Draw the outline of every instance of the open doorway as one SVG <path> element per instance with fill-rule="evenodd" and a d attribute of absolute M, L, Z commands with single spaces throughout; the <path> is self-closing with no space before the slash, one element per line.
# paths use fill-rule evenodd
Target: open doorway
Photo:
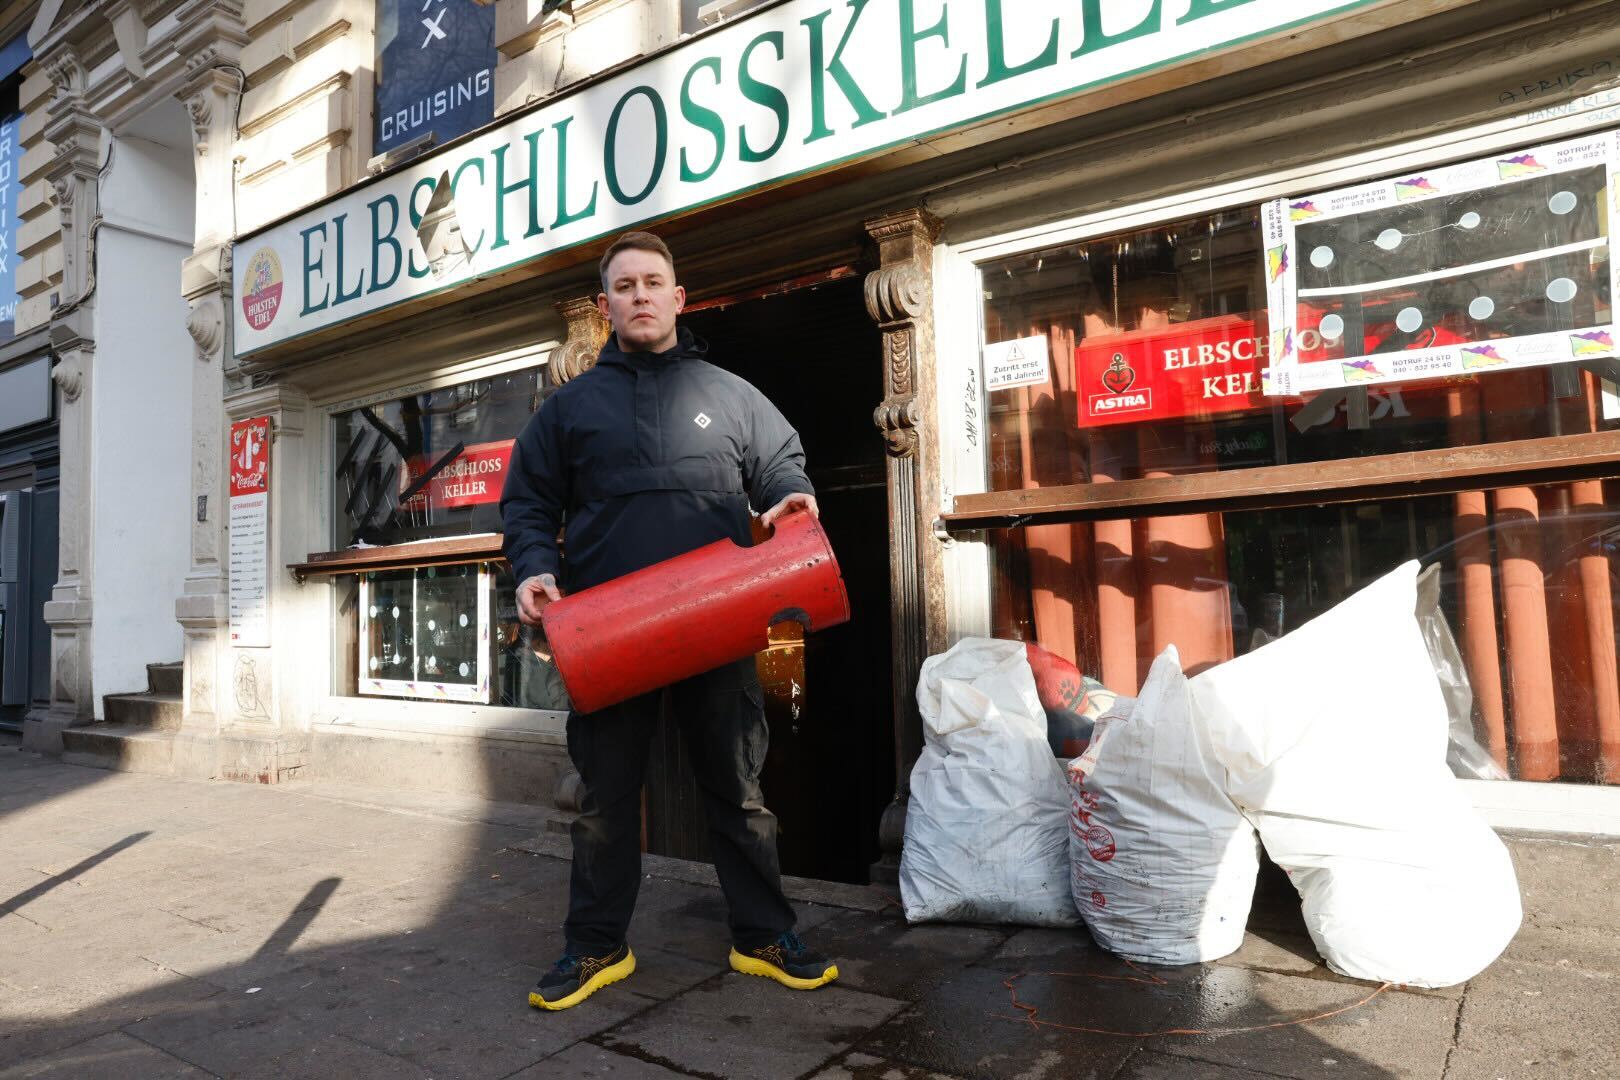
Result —
<path fill-rule="evenodd" d="M 884 446 L 871 420 L 872 409 L 883 397 L 882 337 L 866 313 L 859 277 L 683 316 L 682 323 L 710 343 L 710 361 L 747 379 L 766 395 L 800 434 L 827 533 L 839 562 L 852 605 L 851 622 L 810 636 L 800 645 L 784 636 L 761 664 L 771 742 L 762 782 L 767 804 L 779 819 L 779 846 L 784 874 L 861 883 L 878 857 L 877 820 L 893 795 L 894 758 L 890 678 L 891 656 L 888 514 Z M 655 743 L 649 775 L 647 837 L 650 852 L 706 860 L 708 853 L 700 803 L 672 728 L 667 724 Z"/>

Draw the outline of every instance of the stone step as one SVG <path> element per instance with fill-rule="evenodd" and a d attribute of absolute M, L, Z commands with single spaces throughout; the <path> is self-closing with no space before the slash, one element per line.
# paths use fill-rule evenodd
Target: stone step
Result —
<path fill-rule="evenodd" d="M 182 699 L 177 695 L 149 694 L 134 694 L 108 695 L 104 698 L 104 719 L 106 723 L 171 732 L 180 729 L 183 715 Z"/>
<path fill-rule="evenodd" d="M 100 723 L 81 727 L 63 730 L 63 763 L 120 771 L 162 774 L 171 773 L 174 733 L 142 726 L 107 723 Z"/>
<path fill-rule="evenodd" d="M 183 688 L 183 664 L 179 662 L 172 663 L 148 664 L 146 668 L 148 676 L 148 691 L 156 695 L 181 697 Z"/>

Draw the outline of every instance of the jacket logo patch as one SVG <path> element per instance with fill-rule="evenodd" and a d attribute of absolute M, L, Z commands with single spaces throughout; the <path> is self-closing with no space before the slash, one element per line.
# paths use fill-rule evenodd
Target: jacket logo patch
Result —
<path fill-rule="evenodd" d="M 701 412 L 694 417 L 694 423 L 701 429 L 706 429 L 711 425 L 712 421 L 705 413 Z"/>

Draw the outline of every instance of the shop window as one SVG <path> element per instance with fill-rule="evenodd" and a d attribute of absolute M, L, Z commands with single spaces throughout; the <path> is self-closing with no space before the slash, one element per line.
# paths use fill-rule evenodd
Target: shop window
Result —
<path fill-rule="evenodd" d="M 1474 738 L 1514 779 L 1620 783 L 1620 676 L 1617 672 L 1616 590 L 1620 585 L 1620 480 L 1578 482 L 1345 505 L 1041 526 L 993 532 L 993 635 L 1041 642 L 1121 694 L 1136 693 L 1155 655 L 1175 643 L 1189 672 L 1202 671 L 1298 627 L 1410 558 L 1441 567 L 1443 610 L 1460 646 L 1472 689 Z M 1381 708 L 1377 671 L 1366 672 L 1367 707 Z"/>
<path fill-rule="evenodd" d="M 482 702 L 490 701 L 491 649 L 489 608 L 490 588 L 487 566 L 452 565 L 372 572 L 361 575 L 359 605 L 360 692 L 364 694 Z"/>
<path fill-rule="evenodd" d="M 568 702 L 544 642 L 518 622 L 512 574 L 498 558 L 500 525 L 499 498 L 516 436 L 552 388 L 539 367 L 360 406 L 334 415 L 333 515 L 337 553 L 347 560 L 378 556 L 409 559 L 414 551 L 438 563 L 346 573 L 338 579 L 337 689 L 339 693 L 487 703 L 545 709 L 567 709 Z M 445 559 L 436 543 L 462 538 L 483 549 L 464 563 Z"/>
<path fill-rule="evenodd" d="M 1325 194 L 1258 204 L 982 263 L 988 476 L 991 493 L 1066 486 L 1074 508 L 1103 498 L 1107 483 L 1132 480 L 1131 505 L 1083 513 L 1088 521 L 992 529 L 994 634 L 1042 642 L 1122 694 L 1136 692 L 1154 656 L 1174 642 L 1191 672 L 1239 655 L 1309 620 L 1408 558 L 1441 567 L 1444 610 L 1466 656 L 1477 740 L 1514 779 L 1620 783 L 1620 677 L 1616 664 L 1615 587 L 1620 555 L 1620 481 L 1599 456 L 1550 479 L 1456 472 L 1422 498 L 1326 493 L 1319 507 L 1267 493 L 1268 467 L 1434 451 L 1541 439 L 1565 447 L 1620 427 L 1607 209 L 1619 140 L 1609 134 L 1452 165 Z M 1248 474 L 1200 488 L 1200 513 L 1166 516 L 1162 507 L 1216 471 Z M 1377 708 L 1377 672 L 1368 672 L 1368 707 Z"/>
<path fill-rule="evenodd" d="M 390 544 L 501 530 L 498 500 L 516 436 L 550 390 L 542 366 L 359 407 L 334 416 L 333 520 L 336 526 L 335 547 Z"/>
<path fill-rule="evenodd" d="M 1620 427 L 1607 207 L 1612 135 L 1545 147 L 1276 204 L 1251 206 L 989 262 L 982 266 L 991 489 L 1009 490 L 1311 462 L 1567 435 Z"/>

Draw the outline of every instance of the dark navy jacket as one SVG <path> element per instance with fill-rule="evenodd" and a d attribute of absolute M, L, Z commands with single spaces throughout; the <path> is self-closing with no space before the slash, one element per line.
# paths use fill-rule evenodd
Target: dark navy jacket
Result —
<path fill-rule="evenodd" d="M 750 505 L 762 512 L 794 492 L 812 493 L 798 436 L 776 408 L 746 380 L 705 362 L 707 344 L 682 327 L 675 347 L 664 353 L 622 353 L 612 336 L 593 368 L 562 386 L 544 402 L 517 440 L 501 499 L 505 531 L 504 549 L 517 581 L 552 572 L 566 591 L 582 590 L 723 538 L 750 544 Z M 559 559 L 558 533 L 565 528 L 566 559 Z"/>

